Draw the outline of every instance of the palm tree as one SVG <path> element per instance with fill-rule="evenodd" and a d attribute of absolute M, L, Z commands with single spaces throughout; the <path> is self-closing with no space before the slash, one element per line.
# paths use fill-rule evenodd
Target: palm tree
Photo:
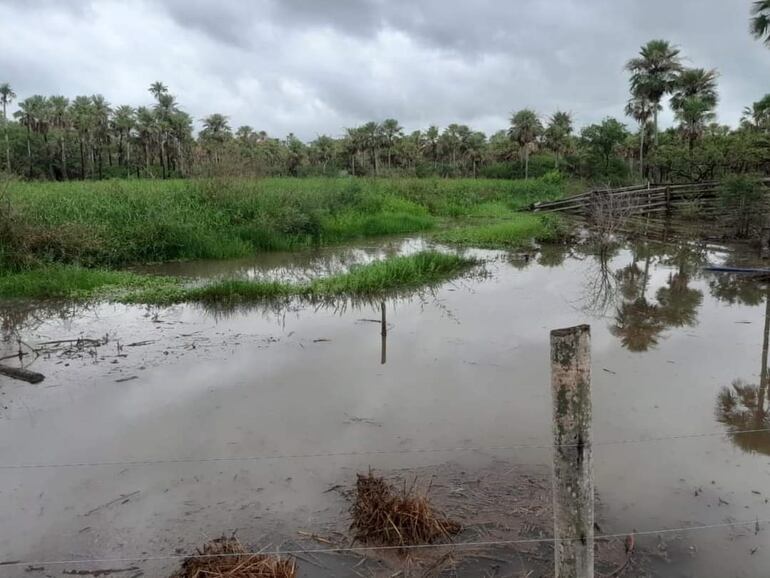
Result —
<path fill-rule="evenodd" d="M 210 115 L 203 120 L 203 129 L 200 134 L 200 138 L 204 141 L 211 143 L 214 155 L 214 162 L 218 164 L 220 160 L 219 154 L 219 150 L 227 140 L 233 136 L 229 124 L 228 118 L 220 113 L 215 113 Z"/>
<path fill-rule="evenodd" d="M 642 47 L 638 57 L 632 59 L 627 62 L 626 68 L 631 74 L 630 82 L 632 95 L 637 97 L 644 95 L 653 104 L 653 121 L 655 144 L 658 145 L 658 111 L 663 96 L 670 92 L 675 83 L 678 73 L 682 68 L 680 60 L 680 50 L 664 40 L 652 40 Z"/>
<path fill-rule="evenodd" d="M 78 96 L 73 101 L 70 107 L 70 115 L 73 126 L 77 132 L 80 155 L 80 179 L 86 179 L 86 149 L 90 150 L 93 129 L 95 122 L 94 117 L 93 102 L 91 98 L 86 96 Z"/>
<path fill-rule="evenodd" d="M 713 107 L 710 102 L 699 96 L 688 96 L 679 104 L 675 114 L 680 123 L 680 129 L 688 142 L 689 150 L 692 152 L 696 140 L 701 137 L 709 122 L 713 120 L 716 116 L 713 111 Z"/>
<path fill-rule="evenodd" d="M 19 103 L 19 110 L 13 114 L 19 120 L 20 124 L 26 128 L 26 137 L 28 164 L 28 174 L 31 179 L 33 172 L 33 168 L 31 142 L 31 135 L 34 133 L 39 133 L 43 135 L 46 148 L 46 157 L 47 155 L 47 135 L 49 126 L 48 103 L 47 98 L 41 95 L 34 95 L 27 98 Z"/>
<path fill-rule="evenodd" d="M 675 80 L 671 100 L 672 109 L 676 111 L 680 109 L 687 98 L 693 97 L 697 97 L 705 103 L 715 107 L 718 101 L 717 84 L 718 72 L 714 69 L 708 70 L 701 68 L 694 68 L 681 70 Z"/>
<path fill-rule="evenodd" d="M 359 129 L 365 151 L 369 149 L 374 167 L 374 172 L 375 176 L 378 176 L 379 166 L 378 153 L 382 140 L 382 136 L 381 127 L 375 122 L 368 122 Z"/>
<path fill-rule="evenodd" d="M 431 155 L 434 169 L 436 168 L 438 153 L 438 146 L 440 133 L 438 127 L 432 124 L 425 132 L 425 137 L 427 145 L 431 151 Z"/>
<path fill-rule="evenodd" d="M 754 2 L 751 11 L 752 16 L 750 28 L 753 35 L 758 39 L 762 39 L 766 45 L 770 46 L 770 0 L 759 0 Z"/>
<path fill-rule="evenodd" d="M 158 101 L 162 95 L 167 93 L 168 89 L 166 85 L 160 81 L 156 81 L 151 84 L 148 90 Z"/>
<path fill-rule="evenodd" d="M 387 150 L 388 169 L 391 169 L 392 157 L 392 150 L 397 140 L 403 136 L 403 128 L 401 127 L 396 119 L 388 118 L 382 122 L 381 129 L 384 143 Z"/>
<path fill-rule="evenodd" d="M 6 168 L 9 173 L 11 172 L 10 150 L 7 123 L 7 107 L 16 97 L 16 96 L 9 83 L 2 83 L 0 86 L 0 103 L 2 103 L 3 115 L 3 124 L 6 155 Z"/>
<path fill-rule="evenodd" d="M 766 94 L 763 98 L 756 102 L 750 107 L 745 107 L 742 119 L 742 125 L 752 130 L 766 131 L 770 133 L 770 94 Z"/>
<path fill-rule="evenodd" d="M 523 152 L 525 163 L 525 179 L 528 179 L 528 171 L 530 147 L 543 132 L 543 127 L 541 122 L 536 113 L 530 109 L 523 109 L 514 114 L 511 119 L 511 125 L 509 131 L 509 137 L 520 145 Z"/>
<path fill-rule="evenodd" d="M 486 135 L 482 132 L 475 131 L 477 132 L 470 132 L 464 142 L 465 153 L 471 163 L 472 169 L 472 176 L 474 180 L 477 176 L 477 166 L 483 161 L 486 143 Z"/>
<path fill-rule="evenodd" d="M 639 148 L 640 168 L 640 174 L 643 178 L 645 173 L 644 168 L 644 156 L 645 138 L 648 125 L 653 116 L 653 108 L 661 109 L 660 105 L 654 105 L 643 92 L 633 97 L 628 102 L 625 109 L 625 113 L 639 123 L 640 127 L 640 144 Z"/>
<path fill-rule="evenodd" d="M 566 154 L 573 128 L 573 122 L 570 113 L 560 111 L 556 111 L 550 119 L 544 134 L 546 146 L 554 152 L 555 158 L 555 168 L 559 169 L 559 161 L 560 155 Z"/>
<path fill-rule="evenodd" d="M 117 133 L 118 139 L 118 165 L 128 167 L 130 160 L 130 140 L 131 132 L 134 128 L 136 124 L 135 111 L 133 107 L 126 105 L 122 105 L 114 110 L 111 122 L 111 128 Z"/>
<path fill-rule="evenodd" d="M 153 143 L 156 137 L 158 127 L 155 113 L 149 107 L 141 106 L 136 111 L 136 126 L 141 144 L 144 152 L 144 156 L 145 170 L 149 173 L 152 162 L 153 155 L 152 151 Z"/>
<path fill-rule="evenodd" d="M 57 135 L 60 156 L 61 170 L 61 177 L 66 180 L 68 177 L 66 151 L 66 143 L 68 131 L 70 130 L 70 124 L 69 107 L 70 103 L 69 99 L 63 96 L 51 96 L 49 100 L 51 115 L 51 125 Z"/>
<path fill-rule="evenodd" d="M 106 144 L 109 148 L 110 136 L 109 130 L 110 126 L 109 120 L 112 110 L 109 104 L 102 95 L 94 95 L 91 97 L 92 103 L 93 120 L 94 122 L 93 131 L 95 150 L 95 154 L 98 161 L 98 173 L 100 180 L 103 175 L 103 149 Z M 108 159 L 111 165 L 111 154 Z"/>
<path fill-rule="evenodd" d="M 351 173 L 354 177 L 356 174 L 356 159 L 364 148 L 363 137 L 361 129 L 356 127 L 346 129 L 345 140 L 346 147 L 351 159 Z"/>

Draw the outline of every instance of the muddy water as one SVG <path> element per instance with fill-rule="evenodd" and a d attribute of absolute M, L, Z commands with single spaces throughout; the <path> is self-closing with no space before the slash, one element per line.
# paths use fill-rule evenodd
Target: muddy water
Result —
<path fill-rule="evenodd" d="M 593 389 L 596 486 L 602 502 L 602 531 L 619 532 L 770 519 L 770 437 L 764 434 L 701 437 L 609 445 L 602 443 L 751 429 L 758 419 L 751 388 L 760 382 L 767 289 L 759 282 L 702 273 L 703 263 L 737 262 L 740 257 L 720 247 L 646 244 L 604 250 L 550 249 L 533 259 L 496 252 L 475 252 L 486 259 L 486 275 L 456 280 L 430 292 L 386 301 L 388 332 L 384 365 L 378 303 L 301 304 L 224 312 L 186 306 L 161 309 L 100 304 L 76 309 L 39 304 L 16 304 L 5 309 L 3 355 L 17 351 L 15 333 L 30 344 L 80 337 L 110 338 L 100 346 L 57 345 L 30 366 L 48 377 L 35 386 L 0 378 L 0 455 L 2 464 L 93 464 L 84 466 L 0 470 L 0 561 L 44 561 L 80 558 L 162 558 L 145 562 L 117 561 L 89 567 L 138 568 L 119 575 L 166 576 L 176 563 L 162 557 L 188 551 L 207 539 L 236 529 L 243 542 L 290 550 L 300 541 L 297 529 L 322 534 L 345 529 L 347 501 L 331 488 L 350 485 L 357 470 L 437 466 L 470 472 L 499 462 L 518 471 L 547 471 L 551 453 L 545 448 L 489 449 L 502 446 L 547 444 L 550 438 L 549 329 L 587 322 L 593 326 Z M 767 576 L 770 565 L 770 522 L 756 535 L 754 526 L 638 538 L 652 554 L 651 567 L 660 576 Z M 168 266 L 162 272 L 191 276 L 224 275 L 298 277 L 343 269 L 353 263 L 421 249 L 423 241 L 408 239 L 234 263 L 199 263 Z M 344 559 L 303 565 L 304 576 L 356 575 Z M 25 575 L 24 566 L 0 566 L 0 575 Z M 728 398 L 723 391 L 738 379 L 748 386 Z M 67 564 L 45 568 L 50 575 L 84 567 Z M 267 460 L 220 460 L 256 456 L 293 456 Z M 411 450 L 462 448 L 475 450 L 417 453 Z M 190 460 L 149 464 L 126 464 L 136 460 Z"/>

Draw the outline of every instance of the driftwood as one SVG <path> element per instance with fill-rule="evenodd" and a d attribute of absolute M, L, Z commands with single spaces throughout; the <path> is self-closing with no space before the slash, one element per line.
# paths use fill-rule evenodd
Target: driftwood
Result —
<path fill-rule="evenodd" d="M 36 384 L 41 382 L 45 379 L 44 375 L 39 373 L 30 371 L 22 368 L 16 368 L 3 365 L 0 365 L 0 375 L 4 375 L 11 378 L 27 382 L 32 384 Z"/>

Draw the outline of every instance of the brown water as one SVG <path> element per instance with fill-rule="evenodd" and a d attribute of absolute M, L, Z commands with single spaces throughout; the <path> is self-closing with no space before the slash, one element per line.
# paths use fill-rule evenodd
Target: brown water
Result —
<path fill-rule="evenodd" d="M 378 303 L 297 304 L 224 312 L 189 305 L 161 309 L 102 304 L 80 309 L 47 304 L 16 304 L 5 309 L 0 357 L 17 350 L 15 335 L 30 344 L 77 337 L 110 338 L 103 346 L 52 352 L 30 365 L 48 378 L 37 386 L 0 378 L 0 464 L 65 464 L 277 455 L 283 459 L 17 469 L 0 469 L 0 561 L 153 557 L 184 552 L 225 531 L 236 530 L 244 542 L 291 549 L 299 530 L 321 533 L 344 526 L 347 501 L 329 487 L 352 484 L 356 470 L 452 466 L 468 472 L 502 462 L 519 471 L 547 471 L 551 452 L 543 448 L 485 449 L 522 444 L 541 446 L 550 442 L 549 330 L 590 322 L 593 342 L 594 463 L 605 531 L 620 532 L 770 519 L 770 435 L 726 435 L 610 445 L 603 443 L 754 428 L 768 289 L 757 281 L 700 272 L 703 263 L 737 262 L 741 257 L 717 246 L 651 244 L 619 247 L 599 253 L 576 248 L 548 248 L 536 260 L 499 252 L 473 252 L 486 259 L 486 274 L 449 282 L 430 292 L 386 301 L 389 331 L 384 365 Z M 637 539 L 655 557 L 649 561 L 657 576 L 762 577 L 770 575 L 770 522 L 757 535 L 753 525 Z M 300 277 L 344 269 L 351 264 L 424 247 L 419 238 L 294 254 L 275 254 L 244 262 L 172 264 L 154 270 L 194 277 L 217 275 Z M 148 576 L 167 576 L 175 561 L 104 563 L 102 567 L 137 567 Z M 341 558 L 322 569 L 313 564 L 303 565 L 304 576 L 356 575 Z M 755 386 L 729 398 L 722 391 L 738 380 Z M 0 566 L 0 576 L 28 575 L 21 566 Z M 47 568 L 51 575 L 82 567 L 71 564 Z M 476 450 L 416 453 L 410 450 L 460 448 Z M 295 457 L 331 453 L 352 455 Z"/>

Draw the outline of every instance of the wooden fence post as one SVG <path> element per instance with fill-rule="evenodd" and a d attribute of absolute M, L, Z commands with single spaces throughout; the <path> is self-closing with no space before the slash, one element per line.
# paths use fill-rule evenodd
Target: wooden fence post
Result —
<path fill-rule="evenodd" d="M 591 425 L 592 416 L 591 393 L 591 371 L 590 326 L 583 325 L 575 327 L 552 331 L 550 336 L 553 409 L 554 458 L 553 483 L 555 578 L 594 578 L 594 486 L 592 464 Z"/>

